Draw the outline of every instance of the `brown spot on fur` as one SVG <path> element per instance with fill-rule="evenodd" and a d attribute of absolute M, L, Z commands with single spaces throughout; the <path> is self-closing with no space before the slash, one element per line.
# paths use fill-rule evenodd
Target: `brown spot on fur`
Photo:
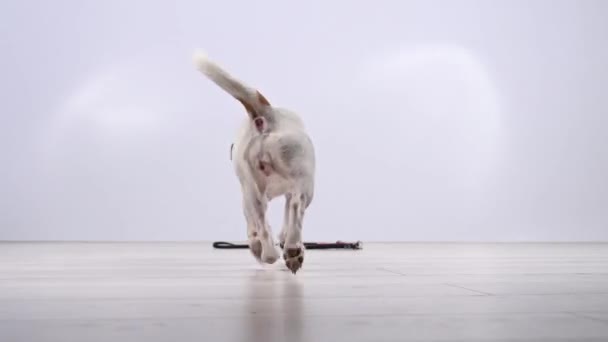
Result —
<path fill-rule="evenodd" d="M 238 101 L 242 103 L 246 110 L 250 115 L 252 118 L 253 119 L 257 118 L 259 116 L 251 104 L 240 98 L 237 98 Z"/>
<path fill-rule="evenodd" d="M 253 232 L 252 235 L 253 237 L 257 237 L 258 233 L 257 232 Z"/>
<path fill-rule="evenodd" d="M 263 238 L 266 239 L 268 238 L 268 233 L 265 229 L 262 233 Z"/>
<path fill-rule="evenodd" d="M 261 257 L 263 247 L 262 246 L 261 241 L 257 240 L 251 242 L 249 248 L 251 252 L 254 256 L 256 259 L 260 259 Z"/>
<path fill-rule="evenodd" d="M 250 103 L 243 99 L 239 98 L 236 99 L 245 107 L 245 108 L 247 112 L 248 112 L 252 119 L 255 119 L 261 116 L 255 109 L 255 107 Z M 266 98 L 258 91 L 257 92 L 257 96 L 259 103 L 263 105 L 264 106 L 270 106 L 270 104 Z"/>
<path fill-rule="evenodd" d="M 301 255 L 299 258 L 298 256 L 298 262 L 299 260 L 300 264 L 302 264 L 304 259 Z"/>
<path fill-rule="evenodd" d="M 270 106 L 270 104 L 268 100 L 258 91 L 257 92 L 258 99 L 261 104 L 266 106 Z"/>

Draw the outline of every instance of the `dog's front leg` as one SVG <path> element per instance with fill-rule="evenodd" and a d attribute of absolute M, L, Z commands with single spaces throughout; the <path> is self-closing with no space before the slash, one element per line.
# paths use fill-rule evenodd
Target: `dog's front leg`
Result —
<path fill-rule="evenodd" d="M 247 221 L 250 250 L 257 259 L 270 264 L 274 263 L 279 257 L 279 255 L 274 244 L 271 229 L 267 221 L 265 216 L 267 208 L 267 200 L 256 191 L 250 188 L 244 189 L 244 202 L 245 214 Z"/>

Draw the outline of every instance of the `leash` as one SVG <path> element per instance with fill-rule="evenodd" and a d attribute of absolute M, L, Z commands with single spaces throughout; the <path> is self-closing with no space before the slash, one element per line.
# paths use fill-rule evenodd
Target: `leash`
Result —
<path fill-rule="evenodd" d="M 362 249 L 362 243 L 359 241 L 351 243 L 347 242 L 338 241 L 334 243 L 303 242 L 306 249 L 345 249 L 358 250 Z M 248 244 L 238 244 L 229 242 L 221 241 L 217 241 L 213 243 L 213 248 L 218 249 L 247 249 L 249 248 Z"/>

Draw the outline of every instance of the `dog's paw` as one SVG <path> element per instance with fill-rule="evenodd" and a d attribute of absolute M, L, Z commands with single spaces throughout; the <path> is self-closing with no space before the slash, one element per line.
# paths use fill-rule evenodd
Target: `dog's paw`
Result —
<path fill-rule="evenodd" d="M 294 274 L 302 267 L 304 259 L 304 246 L 300 244 L 297 244 L 292 246 L 286 245 L 284 246 L 283 255 L 287 268 Z"/>
<path fill-rule="evenodd" d="M 272 264 L 278 260 L 280 256 L 275 246 L 273 245 L 265 245 L 263 249 L 261 255 L 261 260 L 265 263 Z"/>

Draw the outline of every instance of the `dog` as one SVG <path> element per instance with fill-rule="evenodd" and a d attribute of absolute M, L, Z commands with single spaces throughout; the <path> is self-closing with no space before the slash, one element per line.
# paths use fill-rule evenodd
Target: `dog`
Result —
<path fill-rule="evenodd" d="M 284 195 L 285 201 L 283 226 L 278 238 L 287 268 L 294 274 L 303 266 L 305 248 L 302 239 L 302 234 L 304 214 L 313 200 L 315 172 L 315 151 L 312 141 L 306 132 L 303 121 L 296 113 L 290 110 L 273 106 L 269 102 L 259 91 L 246 85 L 228 73 L 199 50 L 194 55 L 194 62 L 199 71 L 242 104 L 248 114 L 237 133 L 231 152 L 234 169 L 242 189 L 242 205 L 247 226 L 249 248 L 255 258 L 260 262 L 273 264 L 279 256 L 266 215 L 268 201 Z"/>

